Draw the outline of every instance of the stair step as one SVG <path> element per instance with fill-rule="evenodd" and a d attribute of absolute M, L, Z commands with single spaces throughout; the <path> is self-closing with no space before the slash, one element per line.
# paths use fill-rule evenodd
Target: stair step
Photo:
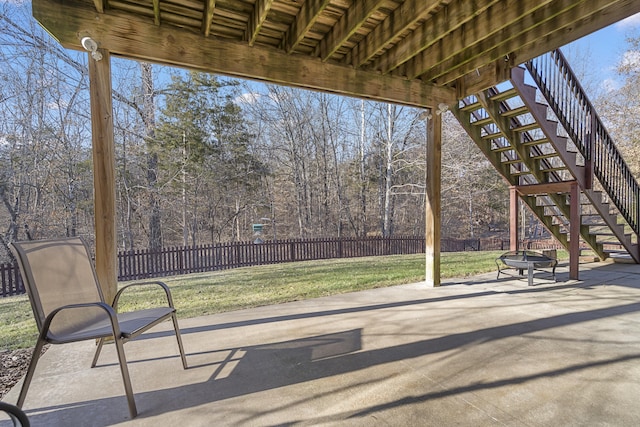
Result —
<path fill-rule="evenodd" d="M 499 147 L 491 149 L 492 152 L 499 153 L 507 151 L 515 150 L 514 149 L 512 146 L 508 145 L 508 146 Z"/>
<path fill-rule="evenodd" d="M 538 201 L 541 203 L 537 203 L 536 206 L 543 207 L 551 207 L 556 206 L 556 204 L 552 202 L 546 202 L 548 201 L 538 199 Z"/>
<path fill-rule="evenodd" d="M 497 102 L 506 100 L 514 97 L 518 95 L 518 94 L 515 88 L 511 88 L 509 89 L 504 91 L 490 97 L 491 102 L 492 101 L 496 101 Z"/>
<path fill-rule="evenodd" d="M 604 227 L 608 228 L 610 226 L 603 221 L 601 222 L 582 222 L 582 225 L 590 227 Z M 585 215 L 582 215 L 581 216 L 584 220 Z"/>
<path fill-rule="evenodd" d="M 541 168 L 540 171 L 546 173 L 562 171 L 568 170 L 566 166 L 556 166 L 558 167 L 545 168 Z"/>
<path fill-rule="evenodd" d="M 501 113 L 501 116 L 508 118 L 514 117 L 528 113 L 529 111 L 527 107 L 523 105 L 523 106 L 512 109 L 506 111 Z"/>
<path fill-rule="evenodd" d="M 607 224 L 603 223 L 598 224 L 586 223 L 582 223 L 581 225 L 589 227 L 608 227 Z"/>
<path fill-rule="evenodd" d="M 555 222 L 554 223 L 559 226 L 566 227 L 567 225 L 567 220 L 565 216 L 563 214 L 559 213 L 554 213 L 555 211 L 553 212 L 545 212 L 545 216 L 548 216 L 553 218 Z"/>
<path fill-rule="evenodd" d="M 484 126 L 486 125 L 494 122 L 493 118 L 489 117 L 484 118 L 480 119 L 479 119 L 471 123 L 472 125 L 477 126 Z"/>
<path fill-rule="evenodd" d="M 538 129 L 540 127 L 538 123 L 537 122 L 533 122 L 531 123 L 522 125 L 513 129 L 514 131 L 519 132 L 524 132 L 529 131 L 534 129 Z"/>
<path fill-rule="evenodd" d="M 591 232 L 590 230 L 589 234 L 594 236 L 607 237 L 617 237 L 613 232 L 609 231 L 603 231 Z"/>
<path fill-rule="evenodd" d="M 602 216 L 598 213 L 582 213 L 581 216 L 584 217 L 596 217 L 600 218 Z M 590 203 L 585 203 L 585 205 L 588 205 Z"/>
<path fill-rule="evenodd" d="M 548 159 L 556 157 L 559 157 L 559 154 L 555 152 L 551 153 L 548 153 L 539 155 L 531 156 L 532 159 L 537 160 Z"/>
<path fill-rule="evenodd" d="M 545 144 L 550 142 L 548 138 L 543 138 L 535 140 L 524 142 L 523 145 L 528 146 L 532 146 Z"/>
<path fill-rule="evenodd" d="M 602 251 L 609 255 L 619 254 L 620 255 L 629 254 L 628 252 L 622 249 L 619 249 L 607 248 Z"/>
<path fill-rule="evenodd" d="M 501 161 L 502 164 L 509 165 L 513 165 L 521 163 L 523 163 L 522 160 L 523 159 L 517 158 L 513 159 L 510 159 Z"/>
<path fill-rule="evenodd" d="M 464 106 L 460 108 L 460 111 L 468 112 L 477 110 L 483 107 L 479 101 L 475 101 L 465 105 Z"/>
<path fill-rule="evenodd" d="M 495 133 L 486 134 L 481 137 L 484 140 L 490 140 L 502 137 L 504 137 L 503 133 L 499 131 Z"/>
<path fill-rule="evenodd" d="M 627 252 L 616 252 L 614 253 L 609 253 L 610 257 L 612 258 L 615 263 L 622 263 L 635 264 L 635 261 L 634 261 L 632 256 Z"/>
<path fill-rule="evenodd" d="M 615 246 L 619 245 L 623 245 L 622 241 L 628 241 L 628 238 L 618 239 L 614 236 L 613 235 L 609 236 L 605 235 L 598 235 L 594 237 L 598 237 L 598 243 L 605 245 L 611 245 Z"/>

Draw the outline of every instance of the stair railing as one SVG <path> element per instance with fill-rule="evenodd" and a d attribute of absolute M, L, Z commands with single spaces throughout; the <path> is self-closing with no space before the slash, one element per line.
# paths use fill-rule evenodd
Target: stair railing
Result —
<path fill-rule="evenodd" d="M 588 174 L 597 177 L 600 183 L 620 212 L 636 234 L 640 234 L 640 187 L 611 138 L 564 56 L 558 49 L 529 61 L 525 65 L 560 122 L 584 158 Z"/>

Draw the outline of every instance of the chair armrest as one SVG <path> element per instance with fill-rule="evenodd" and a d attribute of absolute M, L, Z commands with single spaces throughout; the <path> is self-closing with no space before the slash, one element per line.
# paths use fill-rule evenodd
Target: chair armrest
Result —
<path fill-rule="evenodd" d="M 54 317 L 56 315 L 62 311 L 72 309 L 91 308 L 96 307 L 102 309 L 107 312 L 107 314 L 117 320 L 117 316 L 115 311 L 112 307 L 107 304 L 103 302 L 92 302 L 90 303 L 85 303 L 71 304 L 59 307 L 54 310 L 49 314 L 45 320 L 45 323 L 49 323 Z"/>
<path fill-rule="evenodd" d="M 116 294 L 112 306 L 117 312 L 117 307 L 120 297 L 124 291 L 130 288 L 134 287 L 159 286 L 164 290 L 167 300 L 168 306 L 174 309 L 174 306 L 170 289 L 167 284 L 161 281 L 147 281 L 143 282 L 139 282 L 131 283 L 122 287 Z"/>
<path fill-rule="evenodd" d="M 62 312 L 70 310 L 74 310 L 92 308 L 98 308 L 106 312 L 107 315 L 112 326 L 113 331 L 116 336 L 120 336 L 120 329 L 115 309 L 109 305 L 103 302 L 93 302 L 87 303 L 72 304 L 59 307 L 54 310 L 46 317 L 41 331 L 40 332 L 40 337 L 48 342 L 48 335 L 51 324 L 56 315 Z"/>
<path fill-rule="evenodd" d="M 30 427 L 30 423 L 28 418 L 22 409 L 18 407 L 5 402 L 0 401 L 0 411 L 5 412 L 9 417 L 13 423 L 13 427 L 14 426 Z"/>

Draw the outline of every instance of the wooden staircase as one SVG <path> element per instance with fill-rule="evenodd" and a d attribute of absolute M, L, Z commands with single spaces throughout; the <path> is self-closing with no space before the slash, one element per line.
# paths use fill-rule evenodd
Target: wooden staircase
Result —
<path fill-rule="evenodd" d="M 611 255 L 628 257 L 640 264 L 640 248 L 638 244 L 640 217 L 640 188 L 625 163 L 560 51 L 555 51 L 512 70 L 510 80 L 490 89 L 464 99 L 451 109 L 461 124 L 488 159 L 509 184 L 518 188 L 540 189 L 535 195 L 525 191 L 520 197 L 548 230 L 565 248 L 569 249 L 570 209 L 569 186 L 576 182 L 579 189 L 579 233 L 582 241 L 603 260 Z"/>

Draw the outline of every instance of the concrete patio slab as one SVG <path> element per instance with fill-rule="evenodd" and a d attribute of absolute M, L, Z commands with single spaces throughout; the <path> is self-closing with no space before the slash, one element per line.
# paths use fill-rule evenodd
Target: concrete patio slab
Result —
<path fill-rule="evenodd" d="M 105 348 L 98 367 L 89 369 L 94 347 L 90 342 L 51 347 L 41 360 L 24 405 L 33 426 L 318 426 L 450 426 L 529 426 L 640 425 L 640 285 L 640 265 L 595 263 L 581 265 L 581 281 L 568 280 L 567 266 L 558 267 L 558 283 L 537 275 L 532 287 L 523 279 L 495 279 L 495 272 L 466 279 L 445 280 L 440 288 L 426 288 L 424 282 L 182 320 L 180 324 L 190 369 L 183 371 L 169 324 L 162 325 L 125 346 L 139 415 L 131 421 L 113 346 Z M 3 400 L 15 403 L 20 383 Z"/>

